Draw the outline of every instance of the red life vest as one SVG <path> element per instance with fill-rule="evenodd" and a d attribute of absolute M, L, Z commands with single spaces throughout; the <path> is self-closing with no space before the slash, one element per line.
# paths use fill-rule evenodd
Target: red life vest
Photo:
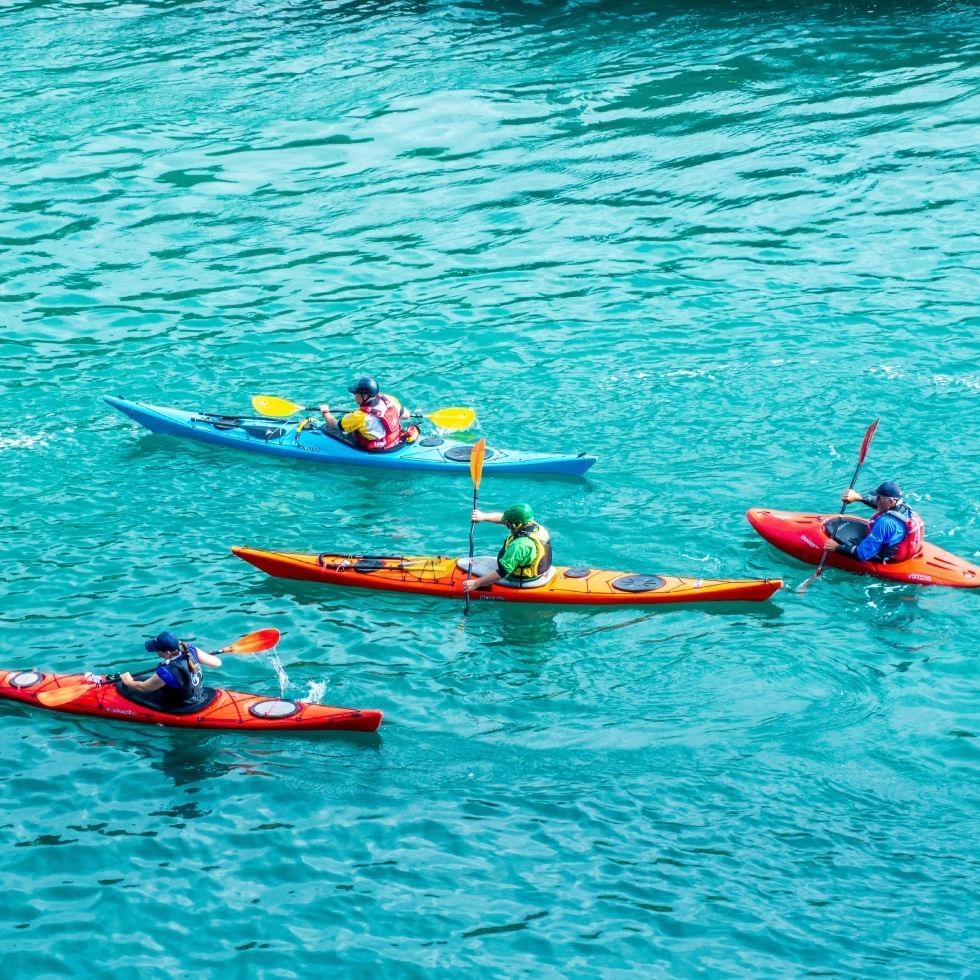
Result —
<path fill-rule="evenodd" d="M 373 404 L 365 403 L 359 406 L 359 410 L 379 420 L 384 429 L 384 433 L 373 439 L 367 438 L 359 430 L 354 433 L 355 439 L 359 447 L 367 451 L 384 451 L 397 447 L 402 440 L 402 433 L 400 415 L 400 410 L 395 403 L 383 394 L 377 396 Z"/>
<path fill-rule="evenodd" d="M 893 553 L 879 556 L 890 563 L 899 563 L 915 557 L 922 552 L 924 543 L 924 523 L 919 515 L 903 504 L 895 508 L 882 514 L 876 515 L 870 523 L 869 530 L 876 522 L 887 514 L 896 518 L 904 524 L 906 533 L 904 538 L 895 548 Z"/>

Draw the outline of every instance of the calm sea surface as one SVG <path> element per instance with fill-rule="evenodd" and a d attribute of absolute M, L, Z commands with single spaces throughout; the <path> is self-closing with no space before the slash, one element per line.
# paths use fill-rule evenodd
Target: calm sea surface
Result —
<path fill-rule="evenodd" d="M 980 11 L 973 3 L 627 3 L 5 0 L 0 10 L 1 667 L 112 670 L 143 666 L 142 635 L 171 627 L 213 649 L 258 626 L 279 627 L 287 695 L 385 711 L 379 737 L 253 736 L 144 728 L 0 705 L 0 948 L 7 977 L 576 976 L 976 976 L 980 953 L 978 600 L 970 591 L 900 587 L 831 571 L 803 597 L 792 591 L 812 570 L 765 545 L 743 518 L 747 506 L 834 511 L 870 420 L 882 419 L 859 486 L 900 479 L 940 547 L 979 560 Z M 710 609 L 579 611 L 477 603 L 464 622 L 460 603 L 274 581 L 229 554 L 231 544 L 348 552 L 464 553 L 473 488 L 465 477 L 385 475 L 253 457 L 148 434 L 101 402 L 105 393 L 191 409 L 244 412 L 255 393 L 342 404 L 349 379 L 367 370 L 414 408 L 472 405 L 491 444 L 598 453 L 586 479 L 485 477 L 479 501 L 489 510 L 527 499 L 552 531 L 560 563 L 701 576 L 783 576 L 788 586 L 768 603 Z M 273 658 L 231 658 L 210 679 L 235 690 L 280 691 Z M 477 550 L 495 551 L 501 529 L 481 525 Z"/>

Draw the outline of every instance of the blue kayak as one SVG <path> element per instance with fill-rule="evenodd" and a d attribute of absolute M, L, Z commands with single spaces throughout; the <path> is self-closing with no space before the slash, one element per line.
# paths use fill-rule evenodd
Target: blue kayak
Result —
<path fill-rule="evenodd" d="M 236 416 L 194 412 L 133 402 L 120 397 L 105 396 L 105 402 L 153 432 L 271 455 L 329 463 L 408 471 L 426 471 L 469 474 L 470 444 L 432 435 L 385 452 L 366 452 L 325 431 L 316 422 L 297 431 L 301 422 L 261 417 Z M 578 455 L 528 452 L 492 448 L 487 446 L 483 473 L 583 475 L 596 461 L 596 457 L 582 453 Z"/>

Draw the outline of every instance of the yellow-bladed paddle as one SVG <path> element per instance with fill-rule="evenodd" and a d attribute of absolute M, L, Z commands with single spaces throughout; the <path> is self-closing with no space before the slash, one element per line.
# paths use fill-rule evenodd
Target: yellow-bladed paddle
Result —
<path fill-rule="evenodd" d="M 461 431 L 469 428 L 476 422 L 476 413 L 472 408 L 455 406 L 439 409 L 431 413 L 413 413 L 412 418 L 426 418 L 439 428 L 448 431 Z M 304 406 L 279 397 L 266 395 L 257 395 L 251 399 L 253 407 L 261 415 L 271 417 L 287 417 L 298 412 L 319 412 L 319 406 Z"/>
<path fill-rule="evenodd" d="M 255 631 L 214 652 L 218 653 L 251 654 L 271 649 L 279 643 L 280 631 L 272 627 Z M 115 675 L 110 675 L 101 681 L 75 684 L 38 693 L 38 702 L 48 708 L 54 708 L 71 702 L 82 696 L 103 681 L 115 682 Z"/>
<path fill-rule="evenodd" d="M 470 472 L 473 485 L 473 510 L 477 507 L 479 487 L 481 481 L 486 449 L 485 440 L 481 438 L 473 445 L 470 456 Z M 471 518 L 469 536 L 469 552 L 468 575 L 472 574 L 472 560 L 474 556 L 474 537 L 475 523 Z M 466 592 L 464 596 L 464 617 L 468 614 L 470 598 L 470 593 Z"/>

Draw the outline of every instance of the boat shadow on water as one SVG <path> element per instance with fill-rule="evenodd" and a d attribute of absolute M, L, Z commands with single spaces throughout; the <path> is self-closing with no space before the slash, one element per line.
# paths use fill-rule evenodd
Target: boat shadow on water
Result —
<path fill-rule="evenodd" d="M 237 774 L 276 778 L 280 769 L 297 764 L 292 753 L 284 753 L 286 745 L 325 748 L 335 760 L 343 764 L 350 763 L 352 753 L 380 753 L 382 738 L 379 732 L 329 731 L 271 731 L 267 732 L 207 731 L 165 728 L 154 725 L 126 725 L 110 719 L 56 718 L 88 736 L 83 739 L 72 738 L 74 743 L 95 749 L 113 749 L 132 754 L 163 774 L 178 788 Z M 29 721 L 37 714 L 36 709 L 22 703 L 2 701 L 0 710 L 23 717 Z"/>

